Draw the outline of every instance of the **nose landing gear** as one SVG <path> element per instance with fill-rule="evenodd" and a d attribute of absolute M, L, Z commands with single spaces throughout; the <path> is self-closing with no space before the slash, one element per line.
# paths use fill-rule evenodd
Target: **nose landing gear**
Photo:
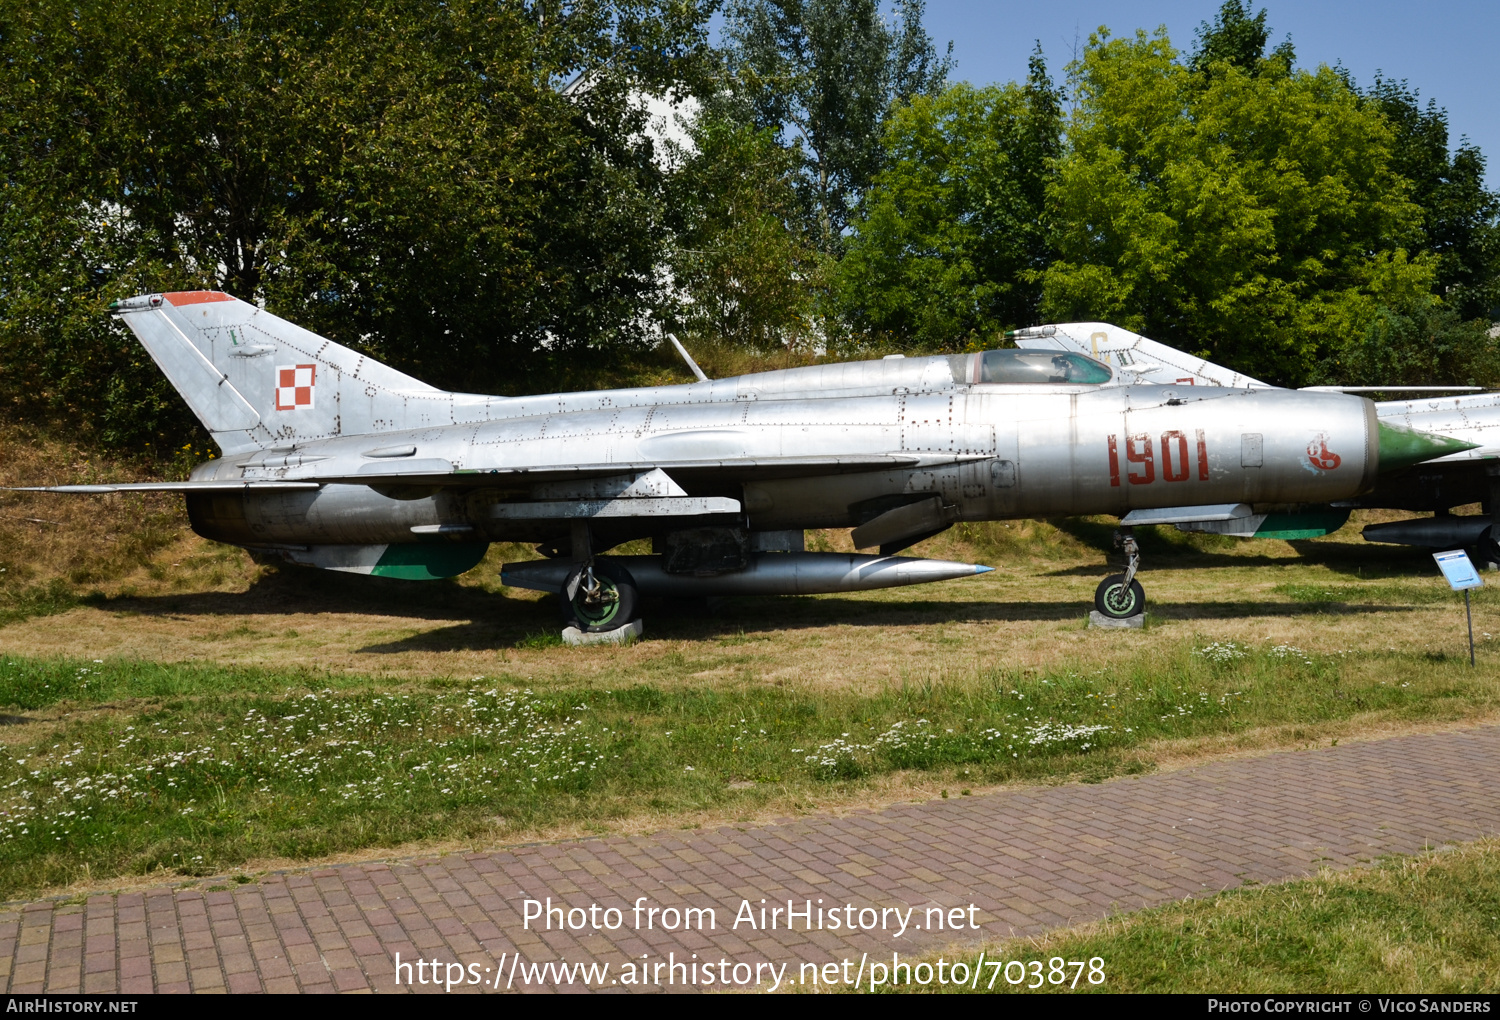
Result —
<path fill-rule="evenodd" d="M 636 619 L 637 591 L 632 578 L 624 567 L 604 559 L 596 559 L 573 571 L 566 580 L 562 593 L 562 616 L 564 627 L 573 627 L 583 633 L 603 633 L 627 625 Z"/>
<path fill-rule="evenodd" d="M 572 554 L 575 566 L 565 579 L 559 596 L 564 638 L 568 643 L 593 643 L 589 636 L 600 636 L 612 640 L 625 640 L 628 636 L 639 636 L 641 629 L 637 616 L 639 598 L 635 582 L 629 571 L 620 563 L 593 556 L 591 536 L 586 522 L 574 522 L 572 530 Z M 570 632 L 574 632 L 574 640 L 569 639 Z"/>
<path fill-rule="evenodd" d="M 1141 584 L 1135 579 L 1140 565 L 1139 548 L 1131 528 L 1126 527 L 1116 531 L 1114 538 L 1115 547 L 1123 551 L 1126 558 L 1126 569 L 1124 573 L 1111 575 L 1099 583 L 1095 595 L 1095 607 L 1100 614 L 1113 619 L 1126 619 L 1143 614 L 1145 610 L 1145 596 Z"/>

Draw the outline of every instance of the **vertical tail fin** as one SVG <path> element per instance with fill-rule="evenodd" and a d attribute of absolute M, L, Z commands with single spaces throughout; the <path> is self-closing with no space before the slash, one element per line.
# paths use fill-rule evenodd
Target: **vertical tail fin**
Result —
<path fill-rule="evenodd" d="M 113 312 L 129 327 L 227 455 L 278 443 L 404 427 L 408 422 L 411 401 L 446 400 L 447 394 L 229 295 L 211 290 L 141 295 L 114 303 Z"/>

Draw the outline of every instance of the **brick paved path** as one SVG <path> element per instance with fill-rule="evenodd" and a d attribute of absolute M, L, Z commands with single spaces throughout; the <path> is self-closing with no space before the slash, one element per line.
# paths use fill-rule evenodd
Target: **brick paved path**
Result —
<path fill-rule="evenodd" d="M 1500 804 L 1492 782 L 1500 767 L 1500 726 L 1221 762 L 1101 784 L 1025 789 L 775 825 L 580 841 L 393 864 L 364 864 L 275 875 L 225 892 L 160 889 L 91 897 L 84 906 L 37 902 L 0 910 L 0 976 L 8 992 L 309 991 L 394 990 L 393 955 L 503 967 L 552 960 L 609 962 L 614 976 L 627 961 L 692 960 L 789 961 L 793 980 L 801 963 L 909 953 L 961 941 L 1028 933 L 1240 884 L 1286 878 L 1442 843 L 1500 833 Z M 928 908 L 978 906 L 979 931 L 858 932 L 803 930 L 730 928 L 743 897 L 755 907 L 789 899 L 862 907 L 915 907 L 911 922 L 921 926 Z M 549 897 L 572 905 L 622 908 L 624 925 L 614 932 L 523 929 L 522 900 Z M 711 931 L 633 930 L 629 907 L 641 896 L 652 906 L 715 907 L 718 927 Z"/>

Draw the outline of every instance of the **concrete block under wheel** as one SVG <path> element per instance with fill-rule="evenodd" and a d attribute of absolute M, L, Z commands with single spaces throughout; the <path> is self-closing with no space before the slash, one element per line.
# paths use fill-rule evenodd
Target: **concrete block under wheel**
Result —
<path fill-rule="evenodd" d="M 639 638 L 643 632 L 643 621 L 635 620 L 621 627 L 609 631 L 599 632 L 584 632 L 574 627 L 565 627 L 562 632 L 562 639 L 565 644 L 572 646 L 579 646 L 601 644 L 626 644 Z"/>
<path fill-rule="evenodd" d="M 1096 610 L 1091 610 L 1089 617 L 1089 626 L 1107 629 L 1143 629 L 1144 614 L 1138 614 L 1124 619 L 1109 617 Z"/>

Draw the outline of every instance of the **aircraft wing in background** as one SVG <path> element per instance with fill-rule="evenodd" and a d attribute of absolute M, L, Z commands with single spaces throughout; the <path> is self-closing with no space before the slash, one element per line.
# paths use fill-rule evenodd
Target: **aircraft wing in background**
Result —
<path fill-rule="evenodd" d="M 1082 353 L 1108 364 L 1115 369 L 1118 385 L 1150 384 L 1205 385 L 1238 388 L 1274 388 L 1270 384 L 1108 323 L 1086 322 L 1049 325 L 1019 329 L 1005 335 L 1024 349 L 1055 349 Z M 1484 388 L 1476 386 L 1440 386 L 1370 385 L 1348 386 L 1319 385 L 1301 388 L 1311 392 L 1376 393 L 1462 393 L 1481 392 Z M 1408 401 L 1388 402 L 1406 407 Z"/>
<path fill-rule="evenodd" d="M 1078 352 L 1110 365 L 1115 371 L 1117 385 L 1155 384 L 1168 385 L 1198 385 L 1237 388 L 1273 388 L 1270 384 L 1181 351 L 1109 323 L 1083 322 L 1023 328 L 1006 334 L 1019 347 L 1027 349 L 1051 349 Z"/>

